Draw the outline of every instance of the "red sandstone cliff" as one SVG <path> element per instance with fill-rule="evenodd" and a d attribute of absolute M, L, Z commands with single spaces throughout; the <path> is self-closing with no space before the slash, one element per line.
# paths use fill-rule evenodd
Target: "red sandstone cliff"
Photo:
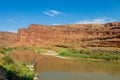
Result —
<path fill-rule="evenodd" d="M 20 45 L 21 44 L 35 46 L 46 45 L 64 47 L 85 47 L 89 46 L 96 47 L 120 47 L 120 23 L 118 22 L 112 22 L 114 23 L 100 24 L 76 24 L 64 25 L 52 26 L 48 26 L 42 25 L 32 24 L 26 29 L 19 29 L 18 32 L 17 39 Z"/>
<path fill-rule="evenodd" d="M 7 32 L 0 32 L 0 47 L 10 46 L 11 45 L 15 43 L 17 39 L 17 33 Z"/>

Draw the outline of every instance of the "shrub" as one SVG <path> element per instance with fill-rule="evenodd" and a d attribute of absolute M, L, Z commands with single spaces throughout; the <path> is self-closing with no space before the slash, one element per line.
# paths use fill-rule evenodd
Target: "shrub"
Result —
<path fill-rule="evenodd" d="M 67 50 L 60 51 L 59 54 L 59 55 L 63 56 L 74 57 L 87 58 L 99 59 L 110 60 L 120 60 L 120 51 L 114 50 L 107 50 L 97 49 L 89 50 L 83 49 L 77 50 L 73 49 L 69 50 L 65 49 Z"/>
<path fill-rule="evenodd" d="M 75 57 L 88 58 L 88 55 L 83 53 L 84 52 L 77 52 L 67 50 L 59 52 L 59 55 L 64 56 Z"/>
<path fill-rule="evenodd" d="M 5 57 L 1 59 L 1 63 L 2 61 L 1 65 L 5 70 L 6 71 L 6 75 L 8 80 L 32 80 L 34 75 L 33 71 L 30 70 L 25 66 L 18 62 L 13 61 L 10 57 L 6 56 Z"/>
<path fill-rule="evenodd" d="M 6 54 L 12 51 L 14 49 L 12 48 L 7 47 L 0 49 L 0 51 L 2 54 Z"/>

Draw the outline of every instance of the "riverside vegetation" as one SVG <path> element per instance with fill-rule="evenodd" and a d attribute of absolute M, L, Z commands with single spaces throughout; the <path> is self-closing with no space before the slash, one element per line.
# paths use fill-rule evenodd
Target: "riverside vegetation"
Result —
<path fill-rule="evenodd" d="M 7 79 L 4 80 L 32 80 L 34 76 L 34 72 L 30 70 L 24 65 L 23 64 L 22 62 L 16 61 L 11 58 L 8 54 L 12 51 L 18 49 L 16 48 L 4 48 L 0 49 L 0 56 L 1 54 L 0 59 L 0 73 L 4 74 L 2 76 Z"/>
<path fill-rule="evenodd" d="M 7 79 L 10 80 L 33 80 L 33 79 L 35 75 L 35 71 L 32 70 L 27 67 L 30 65 L 31 65 L 32 60 L 36 59 L 39 55 L 40 54 L 46 52 L 46 49 L 34 47 L 29 47 L 24 46 L 20 47 L 4 47 L 0 49 L 0 80 L 1 78 L 7 80 Z M 18 60 L 18 58 L 17 54 L 18 55 L 20 56 Z"/>
<path fill-rule="evenodd" d="M 67 50 L 69 49 L 64 49 L 66 50 L 59 51 L 59 55 L 61 56 L 72 57 L 76 58 L 74 57 L 81 58 L 95 59 L 100 59 L 107 60 L 116 61 L 120 60 L 120 50 L 111 50 L 97 49 L 78 49 L 80 50 L 73 49 Z"/>

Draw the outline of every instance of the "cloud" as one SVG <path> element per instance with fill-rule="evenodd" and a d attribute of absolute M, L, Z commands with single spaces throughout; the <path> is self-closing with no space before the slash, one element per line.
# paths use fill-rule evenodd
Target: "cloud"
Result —
<path fill-rule="evenodd" d="M 7 19 L 6 22 L 11 23 L 16 23 L 16 21 L 11 19 Z"/>
<path fill-rule="evenodd" d="M 56 10 L 46 10 L 48 11 L 43 11 L 44 14 L 52 17 L 62 14 L 62 13 Z"/>
<path fill-rule="evenodd" d="M 115 20 L 111 18 L 98 18 L 94 19 L 88 19 L 80 21 L 74 24 L 104 24 L 104 23 L 116 21 L 117 20 Z"/>
<path fill-rule="evenodd" d="M 3 32 L 8 32 L 17 33 L 17 29 L 16 31 L 12 30 L 0 30 Z"/>
<path fill-rule="evenodd" d="M 60 24 L 51 24 L 56 26 L 57 25 L 62 25 Z"/>
<path fill-rule="evenodd" d="M 17 31 L 7 30 L 6 29 L 7 32 L 18 33 Z"/>

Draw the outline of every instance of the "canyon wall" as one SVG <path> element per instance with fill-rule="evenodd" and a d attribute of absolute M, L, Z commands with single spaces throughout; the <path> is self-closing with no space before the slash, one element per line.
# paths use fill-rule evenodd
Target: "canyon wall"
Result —
<path fill-rule="evenodd" d="M 112 22 L 114 23 L 100 24 L 77 24 L 61 25 L 51 26 L 43 25 L 31 24 L 28 28 L 20 29 L 18 30 L 17 41 L 19 44 L 20 45 L 38 46 L 44 45 L 45 46 L 50 46 L 67 47 L 120 47 L 120 23 L 118 22 Z"/>
<path fill-rule="evenodd" d="M 7 32 L 0 32 L 0 47 L 4 47 L 9 46 L 15 43 L 17 39 L 17 33 Z"/>

